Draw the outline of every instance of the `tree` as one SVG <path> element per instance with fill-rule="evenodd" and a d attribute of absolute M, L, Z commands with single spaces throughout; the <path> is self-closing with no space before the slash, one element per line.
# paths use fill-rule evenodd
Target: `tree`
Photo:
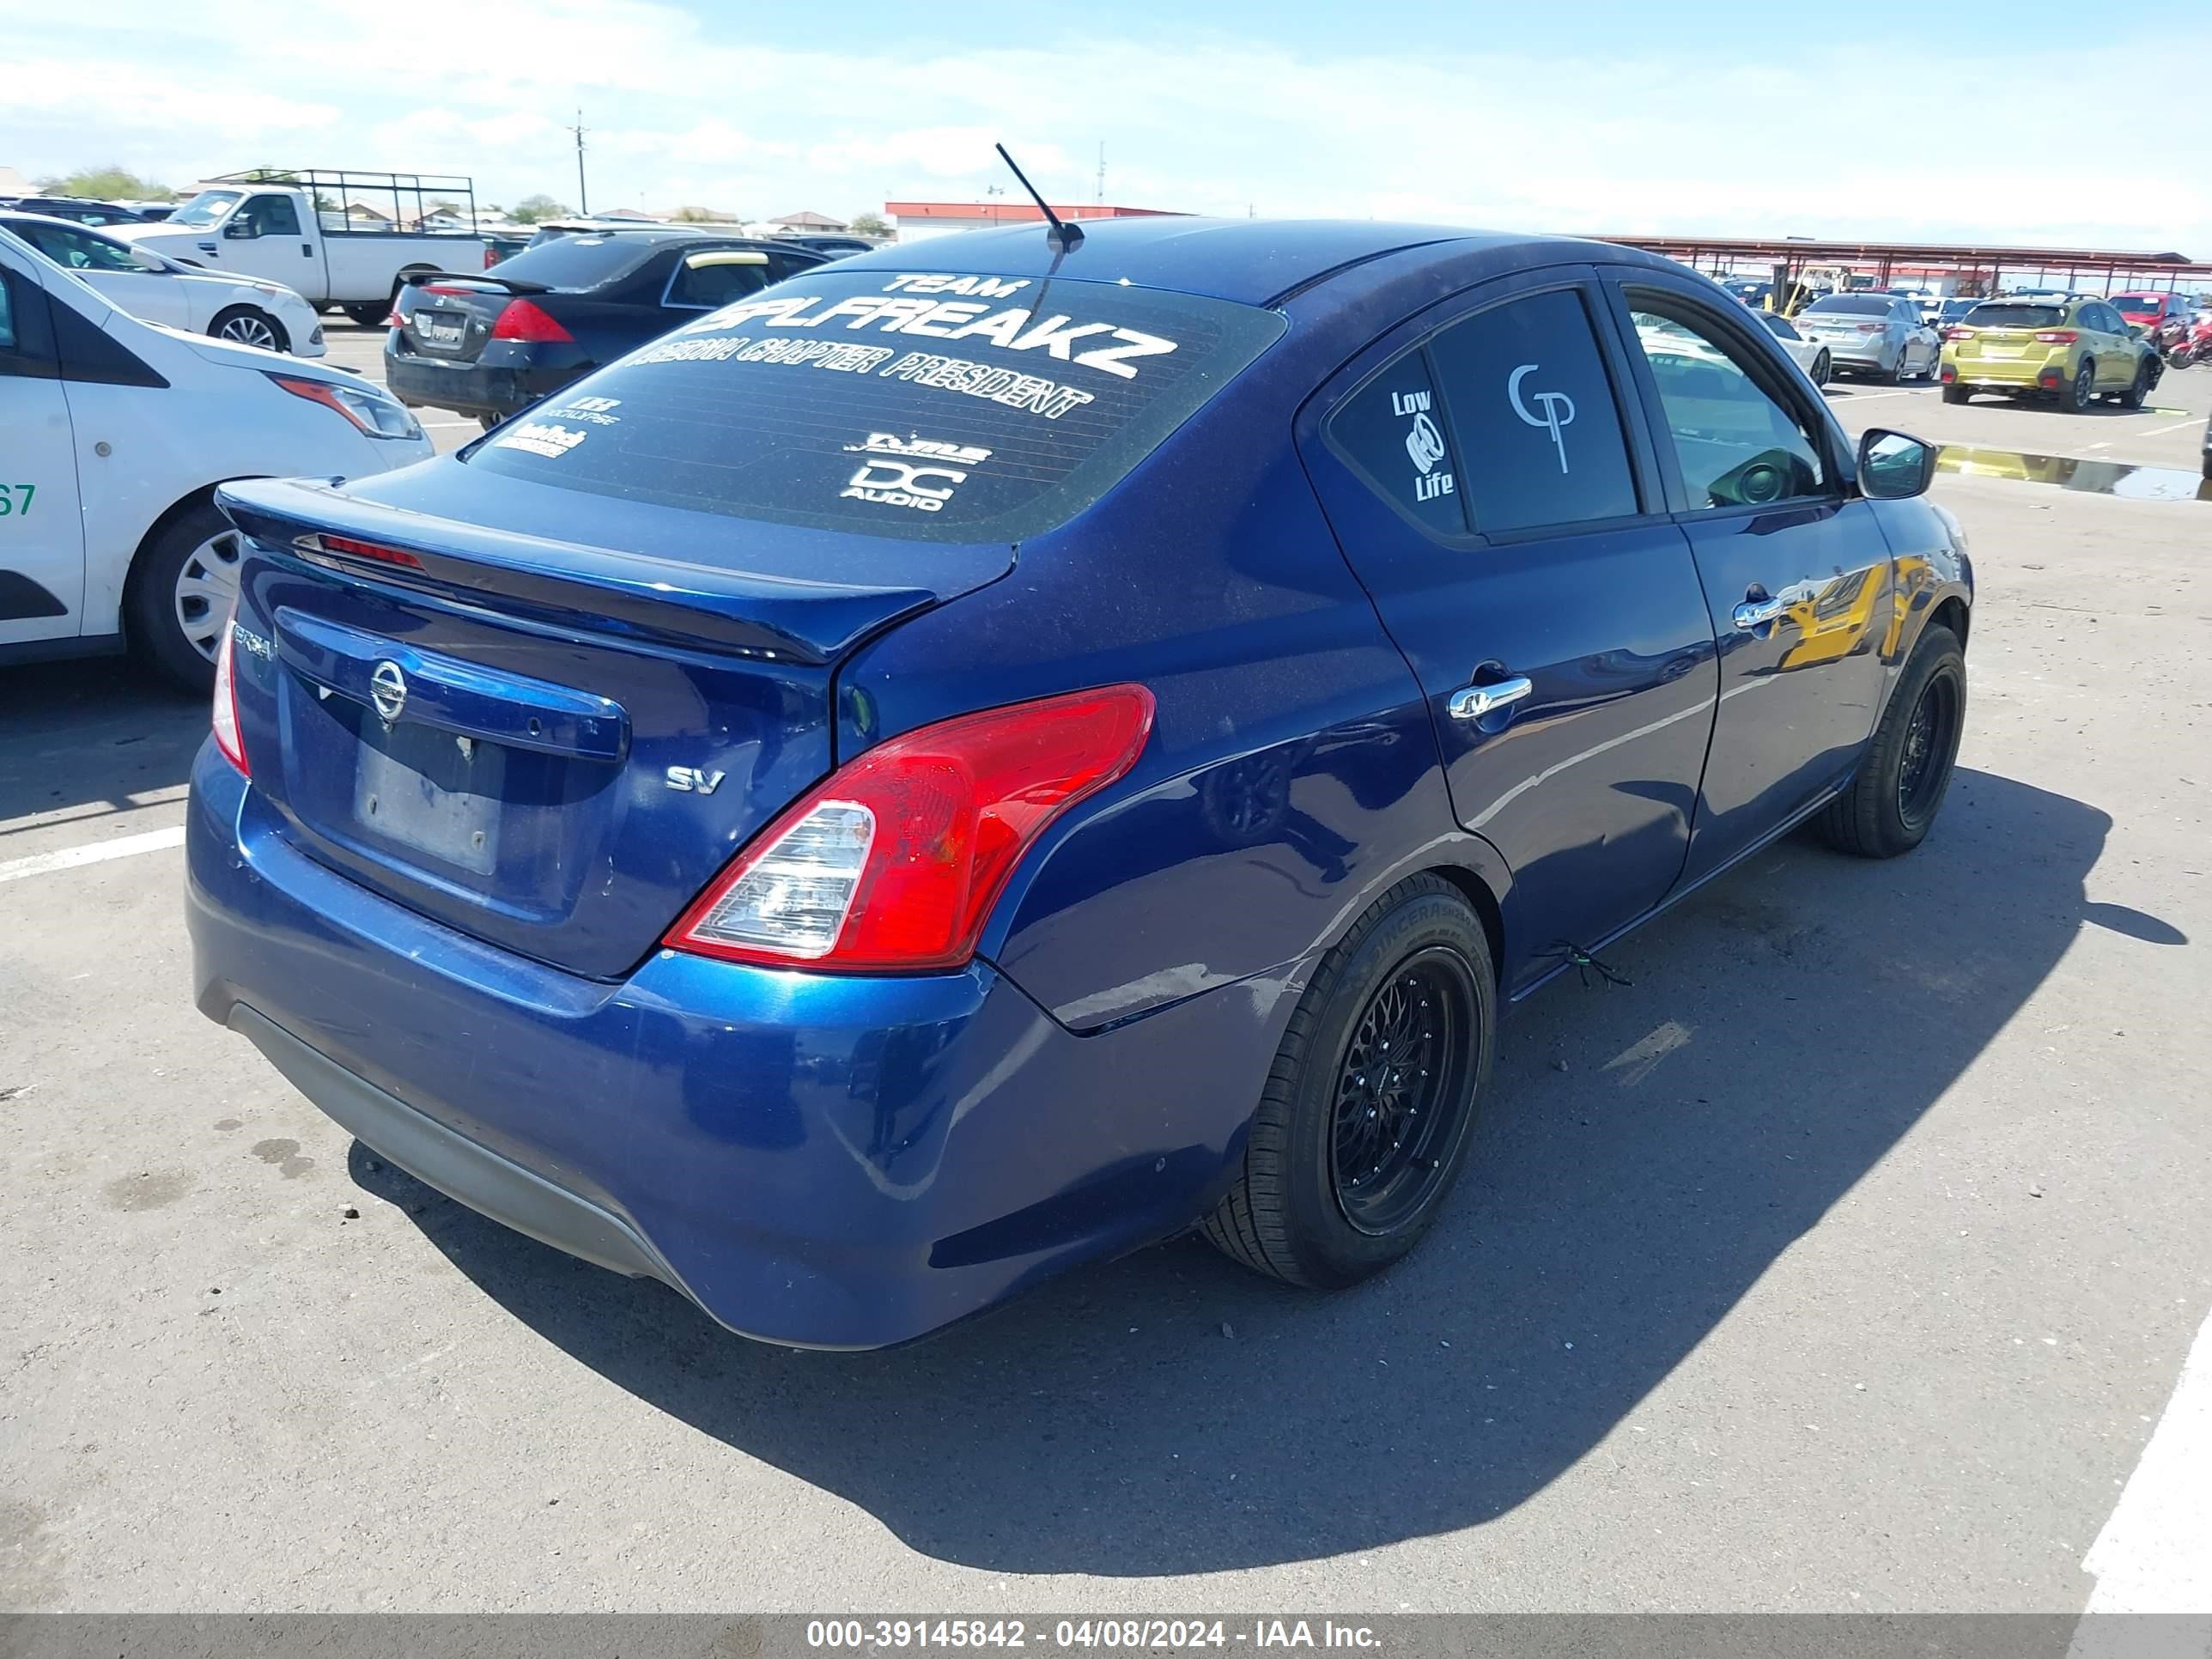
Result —
<path fill-rule="evenodd" d="M 570 216 L 573 210 L 549 196 L 538 192 L 524 198 L 510 210 L 509 217 L 517 224 L 535 224 L 545 220 Z"/>
<path fill-rule="evenodd" d="M 853 234 L 868 237 L 888 237 L 891 233 L 891 228 L 883 217 L 872 212 L 863 212 L 849 222 L 848 228 Z"/>
<path fill-rule="evenodd" d="M 118 165 L 85 168 L 67 175 L 46 177 L 37 181 L 40 191 L 47 194 L 102 200 L 171 200 L 176 194 L 167 186 L 139 177 Z"/>

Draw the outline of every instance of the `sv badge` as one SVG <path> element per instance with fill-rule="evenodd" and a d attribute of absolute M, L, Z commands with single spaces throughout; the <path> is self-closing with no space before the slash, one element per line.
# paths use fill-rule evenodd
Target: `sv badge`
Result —
<path fill-rule="evenodd" d="M 726 774 L 720 770 L 710 771 L 687 766 L 671 766 L 665 769 L 665 779 L 668 787 L 681 792 L 712 794 L 723 781 Z"/>

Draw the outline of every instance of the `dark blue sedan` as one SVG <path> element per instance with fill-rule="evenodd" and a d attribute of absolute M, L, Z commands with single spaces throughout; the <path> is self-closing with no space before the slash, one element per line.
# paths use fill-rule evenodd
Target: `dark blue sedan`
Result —
<path fill-rule="evenodd" d="M 460 453 L 358 483 L 241 483 L 221 498 L 251 543 L 190 808 L 188 895 L 198 1000 L 371 1149 L 464 1203 L 582 1258 L 671 1284 L 734 1331 L 791 1345 L 865 1348 L 926 1334 L 1067 1267 L 1199 1227 L 1232 1256 L 1298 1285 L 1345 1286 L 1401 1257 L 1436 1220 L 1474 1141 L 1502 1010 L 1801 823 L 1869 857 L 1911 850 L 1937 815 L 1961 732 L 1972 580 L 1956 521 L 1923 501 L 1934 454 L 1896 433 L 1850 441 L 1759 321 L 1704 277 L 1620 246 L 1427 228 L 1158 219 L 1103 223 L 1064 252 L 1036 228 L 973 233 L 848 259 L 744 297 L 599 371 Z"/>

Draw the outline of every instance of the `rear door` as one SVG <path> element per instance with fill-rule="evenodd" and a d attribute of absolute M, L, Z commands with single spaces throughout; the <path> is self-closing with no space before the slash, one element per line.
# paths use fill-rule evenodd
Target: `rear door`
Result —
<path fill-rule="evenodd" d="M 22 254 L 0 246 L 0 647 L 79 635 L 83 585 L 83 538 L 71 420 L 52 337 L 46 295 Z"/>
<path fill-rule="evenodd" d="M 1659 444 L 1667 489 L 1692 544 L 1720 655 L 1720 700 L 1686 875 L 1692 880 L 1729 862 L 1821 795 L 1850 772 L 1874 724 L 1884 680 L 1872 619 L 1887 615 L 1891 579 L 1887 548 L 1869 503 L 1846 491 L 1838 469 L 1836 435 L 1814 398 L 1772 362 L 1765 344 L 1692 283 L 1660 273 L 1622 273 L 1611 286 L 1620 321 L 1638 343 L 1634 374 Z"/>
<path fill-rule="evenodd" d="M 1299 442 L 1342 546 L 1426 693 L 1457 818 L 1499 849 L 1514 871 L 1516 908 L 1528 920 L 1529 955 L 1502 965 L 1516 989 L 1557 965 L 1566 945 L 1593 946 L 1659 902 L 1681 870 L 1715 703 L 1714 641 L 1689 545 L 1657 496 L 1648 441 L 1617 378 L 1622 360 L 1585 268 L 1562 268 L 1492 283 L 1386 336 L 1345 371 L 1301 415 Z"/>
<path fill-rule="evenodd" d="M 2135 378 L 2138 355 L 2134 338 L 2117 309 L 2102 301 L 2094 301 L 2081 309 L 2096 334 L 2094 347 L 2098 361 L 2097 384 L 2101 391 L 2120 391 L 2130 387 Z"/>

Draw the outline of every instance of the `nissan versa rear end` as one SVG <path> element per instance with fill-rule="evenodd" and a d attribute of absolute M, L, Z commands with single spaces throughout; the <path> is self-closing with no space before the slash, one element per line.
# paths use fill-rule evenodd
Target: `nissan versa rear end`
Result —
<path fill-rule="evenodd" d="M 189 813 L 188 893 L 198 1000 L 370 1148 L 469 1206 L 589 1261 L 672 1285 L 734 1331 L 795 1346 L 876 1347 L 934 1330 L 1066 1266 L 1203 1225 L 1232 1255 L 1297 1284 L 1350 1284 L 1412 1248 L 1463 1164 L 1500 1005 L 1632 923 L 1814 811 L 1853 851 L 1902 852 L 1927 831 L 1957 747 L 1967 580 L 1954 526 L 1918 501 L 1933 453 L 1881 433 L 1857 456 L 1768 336 L 1701 278 L 1623 249 L 1397 228 L 1161 222 L 1100 230 L 1074 247 L 1034 230 L 980 233 L 825 266 L 725 307 L 599 370 L 461 452 L 382 478 L 236 483 L 220 500 L 249 544 Z M 1737 538 L 1704 588 L 1682 514 L 1730 523 L 1799 491 L 1821 495 L 1817 541 Z M 1681 462 L 1646 423 L 1683 372 L 1638 345 L 1646 313 L 1707 340 Z M 1800 623 L 1772 592 L 1820 611 L 1819 567 L 1850 587 L 1861 641 L 1782 672 Z M 1771 674 L 1761 743 L 1719 764 L 1724 684 Z M 1487 570 L 1486 636 L 1452 609 Z M 1759 610 L 1723 663 L 1713 617 Z"/>

